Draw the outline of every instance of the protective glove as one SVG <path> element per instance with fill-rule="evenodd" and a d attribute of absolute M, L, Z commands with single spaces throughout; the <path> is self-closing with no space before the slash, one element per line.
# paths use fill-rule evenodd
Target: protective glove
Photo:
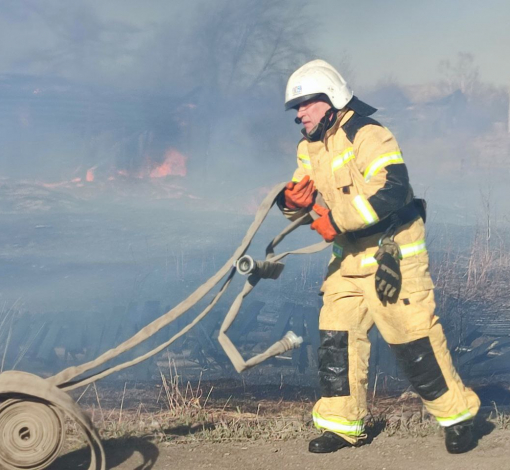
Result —
<path fill-rule="evenodd" d="M 402 284 L 400 266 L 400 250 L 398 244 L 390 238 L 384 238 L 381 242 L 378 250 L 374 256 L 379 266 L 375 274 L 375 286 L 377 295 L 383 304 L 387 302 L 391 303 L 395 303 L 398 298 Z"/>
<path fill-rule="evenodd" d="M 288 182 L 284 189 L 284 204 L 288 209 L 295 210 L 308 207 L 312 205 L 314 201 L 316 191 L 313 180 L 310 180 L 310 178 L 307 174 L 299 183 Z"/>
<path fill-rule="evenodd" d="M 333 221 L 330 210 L 321 206 L 317 204 L 314 204 L 313 209 L 320 217 L 314 221 L 311 225 L 311 229 L 315 230 L 328 242 L 333 241 L 336 236 L 341 232 Z"/>

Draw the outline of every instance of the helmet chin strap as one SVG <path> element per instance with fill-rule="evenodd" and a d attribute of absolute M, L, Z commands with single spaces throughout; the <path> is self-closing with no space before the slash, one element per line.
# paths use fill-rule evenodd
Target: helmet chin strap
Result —
<path fill-rule="evenodd" d="M 321 128 L 320 141 L 324 141 L 325 134 L 330 127 L 331 127 L 334 122 L 331 118 L 333 114 L 337 111 L 333 108 L 329 108 L 325 113 L 324 117 L 321 119 L 320 123 L 322 127 Z"/>
<path fill-rule="evenodd" d="M 336 119 L 331 119 L 331 117 L 338 111 L 334 108 L 329 108 L 325 113 L 323 117 L 319 122 L 308 134 L 304 128 L 300 131 L 306 139 L 311 142 L 323 141 L 326 133 L 329 128 L 336 122 Z M 297 118 L 295 120 L 296 124 L 301 124 L 301 119 Z"/>

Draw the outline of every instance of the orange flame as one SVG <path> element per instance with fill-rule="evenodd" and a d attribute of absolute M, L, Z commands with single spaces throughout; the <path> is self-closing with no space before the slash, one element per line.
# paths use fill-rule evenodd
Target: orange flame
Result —
<path fill-rule="evenodd" d="M 86 175 L 86 181 L 89 182 L 93 182 L 95 177 L 94 174 L 94 172 L 96 168 L 96 166 L 93 167 L 87 170 Z"/>
<path fill-rule="evenodd" d="M 152 169 L 148 175 L 152 178 L 156 178 L 165 177 L 170 175 L 177 176 L 186 176 L 187 173 L 186 164 L 187 157 L 183 155 L 175 149 L 168 149 L 165 154 L 165 158 L 163 162 Z"/>
<path fill-rule="evenodd" d="M 113 181 L 119 176 L 127 178 L 132 178 L 143 179 L 148 177 L 153 178 L 163 178 L 169 176 L 186 176 L 187 172 L 186 164 L 187 157 L 171 147 L 165 151 L 163 162 L 159 163 L 154 162 L 147 158 L 146 165 L 135 172 L 131 172 L 125 169 L 118 169 L 114 175 L 98 175 L 108 180 L 106 181 Z M 83 187 L 87 183 L 97 182 L 96 173 L 98 165 L 95 165 L 87 170 L 84 178 L 76 177 L 69 180 L 52 183 L 40 183 L 45 187 L 51 189 L 59 187 Z M 82 170 L 79 167 L 74 173 Z"/>

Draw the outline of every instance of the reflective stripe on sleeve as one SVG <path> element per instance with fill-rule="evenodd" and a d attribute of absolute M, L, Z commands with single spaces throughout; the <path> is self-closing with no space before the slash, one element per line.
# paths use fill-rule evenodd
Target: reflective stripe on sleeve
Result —
<path fill-rule="evenodd" d="M 352 147 L 348 147 L 343 153 L 333 159 L 331 163 L 332 171 L 334 172 L 345 165 L 346 163 L 356 157 L 355 156 L 355 155 Z"/>
<path fill-rule="evenodd" d="M 292 182 L 297 183 L 301 181 L 299 178 L 293 177 L 292 180 Z"/>
<path fill-rule="evenodd" d="M 367 168 L 364 173 L 364 178 L 366 182 L 369 182 L 371 178 L 377 174 L 382 168 L 390 164 L 404 163 L 401 152 L 397 151 L 381 155 L 374 160 Z"/>
<path fill-rule="evenodd" d="M 400 248 L 402 258 L 406 258 L 420 254 L 427 251 L 426 247 L 426 243 L 424 239 L 415 242 L 410 244 L 402 245 L 398 248 Z M 366 256 L 361 261 L 361 267 L 367 267 L 376 265 L 377 263 L 376 259 L 372 256 Z"/>
<path fill-rule="evenodd" d="M 337 244 L 338 243 L 333 243 L 333 255 L 338 258 L 342 258 L 343 254 L 343 247 Z"/>
<path fill-rule="evenodd" d="M 298 157 L 300 159 L 303 166 L 303 167 L 307 169 L 311 169 L 312 168 L 311 163 L 309 156 L 303 154 L 299 154 Z"/>
<path fill-rule="evenodd" d="M 329 419 L 324 418 L 317 413 L 318 412 L 313 412 L 313 419 L 315 427 L 319 429 L 325 429 L 331 431 L 353 436 L 361 436 L 364 432 L 364 424 L 363 420 L 352 421 L 336 419 L 329 418 Z"/>
<path fill-rule="evenodd" d="M 372 256 L 368 256 L 370 257 L 366 257 L 361 260 L 361 267 L 366 267 L 373 266 L 377 265 L 377 260 Z"/>
<path fill-rule="evenodd" d="M 372 225 L 377 222 L 379 219 L 373 208 L 371 206 L 366 198 L 361 195 L 357 195 L 353 200 L 353 204 L 361 216 L 364 221 L 366 225 Z"/>
<path fill-rule="evenodd" d="M 469 410 L 465 410 L 465 411 L 453 416 L 445 418 L 436 417 L 436 419 L 440 425 L 440 426 L 445 427 L 453 425 L 472 418 L 473 417 L 470 411 Z"/>

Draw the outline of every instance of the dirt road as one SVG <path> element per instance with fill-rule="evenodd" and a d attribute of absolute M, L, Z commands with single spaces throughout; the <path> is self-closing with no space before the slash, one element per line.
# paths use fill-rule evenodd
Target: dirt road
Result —
<path fill-rule="evenodd" d="M 510 469 L 510 430 L 494 430 L 489 434 L 481 437 L 476 448 L 464 455 L 450 455 L 446 452 L 441 435 L 413 438 L 390 437 L 384 433 L 378 436 L 368 445 L 355 449 L 343 449 L 333 454 L 321 455 L 310 454 L 307 450 L 307 439 L 298 439 L 281 442 L 270 442 L 258 441 L 249 443 L 191 444 L 164 444 L 156 445 L 149 440 L 134 438 L 126 440 L 111 440 L 105 443 L 107 455 L 108 469 L 129 470 L 161 470 L 165 469 L 194 470 L 200 469 L 253 470 L 269 469 L 322 470 L 340 469 L 347 470 L 499 470 Z M 81 450 L 63 456 L 52 466 L 52 470 L 87 469 L 87 455 Z"/>

